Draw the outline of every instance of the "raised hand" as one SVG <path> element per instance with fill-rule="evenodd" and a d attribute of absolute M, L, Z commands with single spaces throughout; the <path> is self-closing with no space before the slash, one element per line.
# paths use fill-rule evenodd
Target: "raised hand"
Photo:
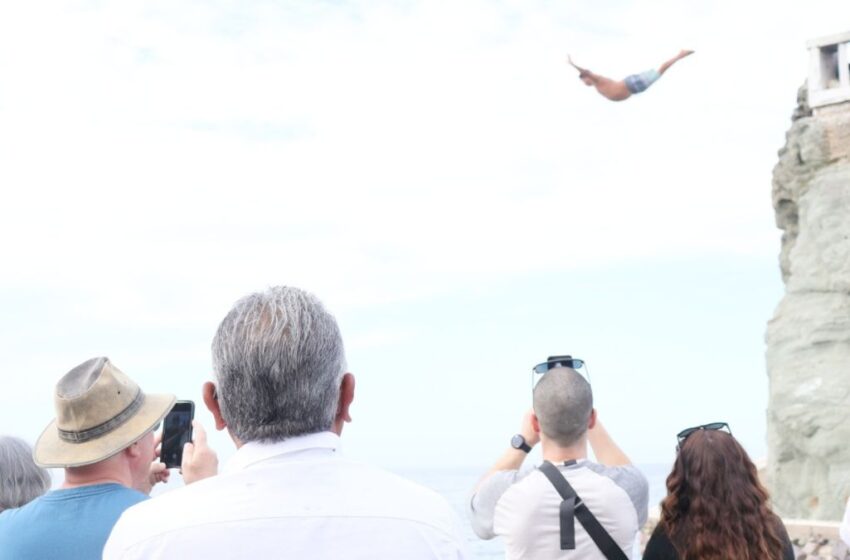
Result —
<path fill-rule="evenodd" d="M 218 471 L 218 457 L 214 450 L 207 445 L 207 436 L 204 428 L 198 420 L 193 420 L 193 442 L 188 442 L 184 445 L 181 472 L 185 483 L 188 484 L 216 475 Z"/>

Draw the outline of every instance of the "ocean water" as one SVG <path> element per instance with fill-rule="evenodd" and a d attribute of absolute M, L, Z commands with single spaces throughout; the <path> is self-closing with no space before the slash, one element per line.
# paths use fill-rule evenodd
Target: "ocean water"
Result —
<path fill-rule="evenodd" d="M 499 538 L 488 541 L 480 539 L 474 534 L 468 520 L 467 505 L 471 495 L 471 490 L 488 468 L 483 467 L 479 469 L 469 468 L 441 469 L 395 469 L 396 473 L 436 491 L 446 498 L 460 517 L 471 558 L 478 560 L 504 558 L 504 549 Z M 657 506 L 666 493 L 665 480 L 671 469 L 671 464 L 644 464 L 638 466 L 649 480 L 649 502 L 650 508 Z"/>

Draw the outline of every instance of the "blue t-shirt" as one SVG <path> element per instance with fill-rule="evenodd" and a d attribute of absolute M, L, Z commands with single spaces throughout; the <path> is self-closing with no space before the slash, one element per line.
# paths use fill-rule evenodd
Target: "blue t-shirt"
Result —
<path fill-rule="evenodd" d="M 51 491 L 20 508 L 7 510 L 0 514 L 0 560 L 101 560 L 104 546 L 115 523 L 127 508 L 148 498 L 145 494 L 115 483 L 109 483 Z"/>

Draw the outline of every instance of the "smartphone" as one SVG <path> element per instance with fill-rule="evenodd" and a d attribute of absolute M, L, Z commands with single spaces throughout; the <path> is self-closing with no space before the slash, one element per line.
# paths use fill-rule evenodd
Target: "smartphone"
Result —
<path fill-rule="evenodd" d="M 192 441 L 192 422 L 194 415 L 194 402 L 187 400 L 178 400 L 173 408 L 165 418 L 163 426 L 162 441 L 160 456 L 160 461 L 164 463 L 167 468 L 180 468 L 182 463 L 183 449 L 185 443 Z"/>

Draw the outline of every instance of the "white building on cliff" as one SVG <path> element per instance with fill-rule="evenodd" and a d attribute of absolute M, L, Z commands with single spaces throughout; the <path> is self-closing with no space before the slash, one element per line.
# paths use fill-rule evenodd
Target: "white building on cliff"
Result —
<path fill-rule="evenodd" d="M 832 104 L 850 101 L 850 31 L 811 40 L 806 43 L 810 53 L 808 87 L 809 103 L 812 108 L 816 108 Z"/>

